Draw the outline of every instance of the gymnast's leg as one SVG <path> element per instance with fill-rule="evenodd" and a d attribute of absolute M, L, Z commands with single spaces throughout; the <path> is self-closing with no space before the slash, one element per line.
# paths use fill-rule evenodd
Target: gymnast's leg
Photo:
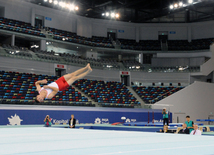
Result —
<path fill-rule="evenodd" d="M 91 72 L 92 72 L 92 70 L 89 63 L 88 65 L 87 63 L 87 66 L 72 73 L 65 75 L 64 76 L 65 79 L 70 86 L 74 81 L 75 81 L 84 77 Z"/>

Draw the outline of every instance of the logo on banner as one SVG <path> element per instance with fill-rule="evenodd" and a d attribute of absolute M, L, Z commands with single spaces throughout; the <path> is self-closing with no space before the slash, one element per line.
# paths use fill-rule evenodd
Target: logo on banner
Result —
<path fill-rule="evenodd" d="M 96 124 L 101 124 L 101 119 L 100 118 L 96 118 L 94 122 Z"/>
<path fill-rule="evenodd" d="M 125 122 L 128 123 L 132 122 L 136 122 L 138 120 L 134 119 L 131 119 L 127 118 Z"/>
<path fill-rule="evenodd" d="M 68 119 L 66 120 L 60 119 L 62 120 L 53 119 L 53 123 L 56 124 L 54 123 L 60 124 L 64 124 L 62 123 L 67 124 L 68 124 Z"/>
<path fill-rule="evenodd" d="M 153 122 L 163 122 L 163 120 L 159 119 L 161 120 L 155 120 L 154 118 Z"/>
<path fill-rule="evenodd" d="M 96 118 L 94 122 L 96 124 L 109 124 L 109 119 L 107 118 Z"/>
<path fill-rule="evenodd" d="M 21 125 L 21 121 L 23 121 L 22 118 L 21 120 L 19 116 L 15 114 L 16 115 L 12 116 L 10 117 L 12 118 L 8 117 L 9 123 L 8 125 L 13 125 L 11 126 L 17 125 Z"/>

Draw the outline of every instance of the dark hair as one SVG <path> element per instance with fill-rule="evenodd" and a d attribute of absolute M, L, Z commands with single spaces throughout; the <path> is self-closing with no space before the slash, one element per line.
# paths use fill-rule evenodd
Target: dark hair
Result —
<path fill-rule="evenodd" d="M 190 118 L 189 114 L 187 117 L 186 115 L 186 118 Z"/>

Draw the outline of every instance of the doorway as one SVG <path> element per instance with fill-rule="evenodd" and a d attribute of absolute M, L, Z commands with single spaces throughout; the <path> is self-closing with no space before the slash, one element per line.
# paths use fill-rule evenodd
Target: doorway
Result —
<path fill-rule="evenodd" d="M 116 33 L 114 32 L 107 32 L 107 35 L 108 39 L 113 38 L 111 39 L 116 40 Z"/>
<path fill-rule="evenodd" d="M 66 69 L 63 69 L 55 68 L 55 76 L 59 76 L 60 77 L 66 74 Z"/>
<path fill-rule="evenodd" d="M 44 17 L 39 15 L 35 15 L 35 27 L 42 28 L 44 25 Z"/>
<path fill-rule="evenodd" d="M 121 75 L 121 83 L 126 84 L 124 85 L 128 86 L 128 79 L 129 75 Z"/>
<path fill-rule="evenodd" d="M 162 43 L 166 43 L 168 40 L 168 31 L 159 31 L 158 34 L 158 40 L 162 42 Z"/>

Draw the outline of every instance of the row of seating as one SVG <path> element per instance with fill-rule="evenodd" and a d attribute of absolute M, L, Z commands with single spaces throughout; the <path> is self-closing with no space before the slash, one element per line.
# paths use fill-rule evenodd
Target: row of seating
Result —
<path fill-rule="evenodd" d="M 124 39 L 117 39 L 120 41 L 121 45 L 121 49 L 137 50 L 141 50 L 154 51 L 160 51 L 161 49 L 161 45 L 160 41 L 156 40 L 141 40 L 138 42 L 134 41 L 136 40 Z"/>
<path fill-rule="evenodd" d="M 54 81 L 60 77 L 54 76 L 40 75 L 24 73 L 14 72 L 10 72 L 0 71 L 0 98 L 6 100 L 16 100 L 13 102 L 17 102 L 17 100 L 23 100 L 26 102 L 33 102 L 34 99 L 35 101 L 36 95 L 39 93 L 36 91 L 35 82 L 43 79 L 47 79 L 48 83 L 48 84 Z M 84 96 L 82 96 L 80 92 L 76 91 L 73 87 L 70 87 L 66 89 L 66 90 L 58 92 L 55 97 L 48 101 L 54 101 L 75 102 L 89 102 L 88 98 Z"/>
<path fill-rule="evenodd" d="M 191 41 L 193 42 L 188 42 L 188 40 L 169 40 L 167 41 L 168 49 L 169 51 L 173 51 L 194 50 L 200 50 L 209 49 L 211 44 L 214 42 L 214 38 L 207 38 L 205 39 L 196 39 Z M 122 50 L 123 49 L 138 50 L 156 51 L 160 51 L 161 49 L 161 42 L 157 40 L 140 40 L 138 44 L 135 40 L 123 39 L 117 39 L 120 41 Z"/>
<path fill-rule="evenodd" d="M 149 104 L 153 104 L 167 97 L 180 90 L 184 88 L 185 87 L 179 86 L 181 87 L 166 86 L 164 87 L 160 86 L 162 87 L 156 86 L 152 87 L 152 86 L 147 87 L 143 86 L 141 87 L 133 86 L 133 90 L 138 94 L 145 103 Z"/>
<path fill-rule="evenodd" d="M 42 37 L 46 37 L 42 32 L 41 34 L 41 30 L 33 26 L 32 27 L 30 23 L 28 23 L 16 20 L 0 17 L 0 29 L 2 29 L 16 32 L 23 33 L 30 35 L 32 35 Z"/>
<path fill-rule="evenodd" d="M 131 92 L 128 89 L 125 85 L 119 82 L 114 82 L 108 81 L 108 82 L 93 80 L 82 79 L 77 81 L 73 84 L 77 87 L 83 92 L 93 99 L 96 101 L 94 102 L 103 103 L 118 103 L 123 104 L 140 105 L 140 102 L 138 102 Z"/>
<path fill-rule="evenodd" d="M 168 50 L 175 51 L 190 50 L 198 50 L 209 49 L 211 44 L 212 44 L 213 41 L 214 43 L 214 38 L 208 38 L 206 39 L 196 39 L 191 41 L 193 42 L 189 42 L 186 40 L 170 40 L 166 43 L 168 43 Z"/>

